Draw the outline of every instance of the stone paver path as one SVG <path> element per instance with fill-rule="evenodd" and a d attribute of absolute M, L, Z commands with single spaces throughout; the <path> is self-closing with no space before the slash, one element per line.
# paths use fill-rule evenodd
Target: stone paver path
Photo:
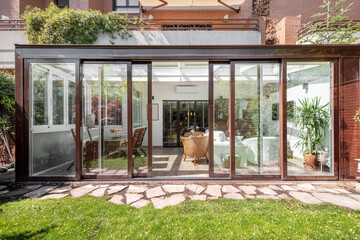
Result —
<path fill-rule="evenodd" d="M 158 183 L 138 184 L 134 183 L 130 184 L 82 184 L 78 183 L 64 186 L 35 184 L 22 186 L 17 188 L 5 185 L 0 185 L 0 199 L 34 198 L 47 199 L 58 199 L 66 197 L 81 197 L 87 195 L 95 197 L 108 197 L 109 202 L 119 205 L 129 205 L 136 208 L 141 208 L 150 205 L 157 209 L 179 204 L 185 201 L 204 201 L 221 198 L 241 200 L 244 199 L 261 199 L 288 200 L 295 199 L 305 204 L 333 204 L 350 209 L 360 209 L 360 183 L 355 182 L 319 183 L 279 183 L 265 184 L 261 183 L 247 184 L 233 183 L 229 182 L 226 184 L 206 184 L 202 183 L 178 184 L 166 184 L 162 185 Z"/>

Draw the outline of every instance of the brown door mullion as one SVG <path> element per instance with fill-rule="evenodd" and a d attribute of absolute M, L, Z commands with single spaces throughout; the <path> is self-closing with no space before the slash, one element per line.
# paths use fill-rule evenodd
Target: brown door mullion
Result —
<path fill-rule="evenodd" d="M 282 179 L 285 180 L 287 179 L 287 61 L 283 60 L 281 64 L 281 70 L 280 91 L 280 103 L 279 107 L 280 117 L 280 171 Z"/>
<path fill-rule="evenodd" d="M 230 139 L 230 178 L 233 178 L 235 175 L 235 63 L 231 61 L 230 66 L 230 86 L 229 113 L 229 119 L 230 125 L 229 123 Z"/>
<path fill-rule="evenodd" d="M 148 66 L 147 71 L 148 69 L 148 105 L 147 109 L 148 127 L 148 171 L 147 175 L 148 177 L 152 177 L 152 65 L 153 64 L 149 63 L 146 65 Z"/>
<path fill-rule="evenodd" d="M 81 138 L 82 118 L 82 72 L 80 66 L 80 61 L 77 61 L 76 64 L 75 77 L 76 89 L 75 118 L 75 127 L 76 135 L 75 133 L 76 145 L 76 152 L 75 165 L 76 177 L 79 181 L 80 180 L 82 175 L 82 142 Z"/>
<path fill-rule="evenodd" d="M 209 174 L 210 178 L 215 176 L 214 171 L 214 157 L 213 159 L 214 153 L 214 143 L 213 139 L 214 119 L 214 107 L 213 103 L 214 91 L 213 87 L 214 81 L 214 76 L 213 72 L 214 68 L 214 64 L 213 63 L 209 63 L 209 144 L 210 142 L 209 149 L 210 149 L 209 154 Z"/>
<path fill-rule="evenodd" d="M 132 177 L 133 169 L 133 159 L 132 134 L 132 65 L 129 61 L 129 63 L 127 63 L 127 127 L 127 133 L 128 145 L 127 143 L 128 151 L 127 157 L 128 159 L 128 177 L 130 178 Z"/>

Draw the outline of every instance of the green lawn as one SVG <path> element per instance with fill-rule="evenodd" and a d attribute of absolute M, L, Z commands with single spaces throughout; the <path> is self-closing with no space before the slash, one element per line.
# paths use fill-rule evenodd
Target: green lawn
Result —
<path fill-rule="evenodd" d="M 329 205 L 304 205 L 297 201 L 253 200 L 229 200 L 225 199 L 208 201 L 195 201 L 185 202 L 177 206 L 156 210 L 150 205 L 141 209 L 137 209 L 127 206 L 120 206 L 107 202 L 106 197 L 100 198 L 86 196 L 78 199 L 68 197 L 58 200 L 45 200 L 31 199 L 0 203 L 0 239 L 22 239 L 26 238 L 41 239 L 161 239 L 332 239 L 355 239 L 360 237 L 360 211 L 352 211 Z"/>

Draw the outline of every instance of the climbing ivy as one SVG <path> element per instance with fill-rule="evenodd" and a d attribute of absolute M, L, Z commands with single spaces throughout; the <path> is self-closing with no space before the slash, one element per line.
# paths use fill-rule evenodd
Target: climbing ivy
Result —
<path fill-rule="evenodd" d="M 110 43 L 114 44 L 113 41 L 117 36 L 123 39 L 131 37 L 131 35 L 128 30 L 129 25 L 142 25 L 142 21 L 136 18 L 130 19 L 125 15 L 121 15 L 114 13 L 110 13 L 104 14 L 99 11 L 89 10 L 91 11 L 83 11 L 66 8 L 58 8 L 55 4 L 51 3 L 48 8 L 44 10 L 37 8 L 32 8 L 28 6 L 22 17 L 25 21 L 26 25 L 26 34 L 27 38 L 31 44 L 91 44 L 95 42 L 100 34 L 107 34 L 110 38 Z"/>

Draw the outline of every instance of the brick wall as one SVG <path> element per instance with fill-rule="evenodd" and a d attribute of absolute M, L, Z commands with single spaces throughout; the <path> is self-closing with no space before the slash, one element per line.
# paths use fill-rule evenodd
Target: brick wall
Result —
<path fill-rule="evenodd" d="M 4 15 L 10 18 L 11 19 L 18 19 L 19 5 L 19 1 L 21 0 L 1 0 L 0 3 L 1 3 L 0 12 L 0 18 L 1 20 L 1 16 Z"/>
<path fill-rule="evenodd" d="M 347 179 L 352 179 L 360 175 L 357 171 L 357 161 L 354 159 L 360 158 L 360 123 L 356 123 L 353 119 L 353 115 L 354 115 L 357 108 L 360 107 L 360 97 L 359 90 L 360 92 L 359 69 L 359 59 L 344 59 L 344 76 L 342 84 L 341 82 L 340 97 L 341 121 L 341 131 L 340 138 L 341 136 L 340 147 L 341 151 L 340 158 L 340 165 L 342 165 L 341 162 L 343 162 L 343 167 L 344 171 L 339 172 L 341 176 Z"/>
<path fill-rule="evenodd" d="M 277 28 L 276 26 L 277 32 L 278 44 L 296 44 L 297 38 L 297 31 L 301 26 L 301 17 L 284 17 L 281 21 L 277 23 Z"/>

